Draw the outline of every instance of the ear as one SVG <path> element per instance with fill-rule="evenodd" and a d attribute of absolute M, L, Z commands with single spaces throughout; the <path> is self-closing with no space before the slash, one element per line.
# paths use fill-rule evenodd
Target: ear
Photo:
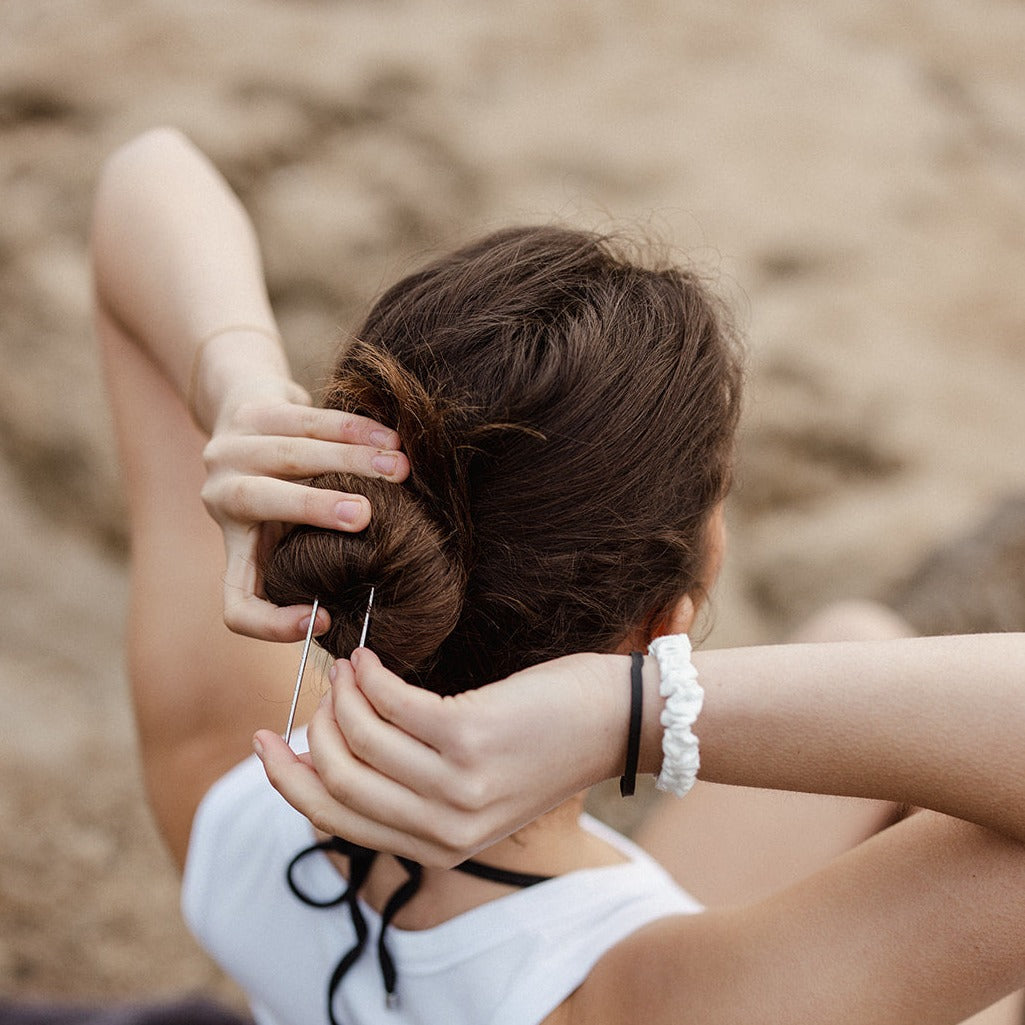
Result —
<path fill-rule="evenodd" d="M 652 640 L 656 637 L 670 634 L 689 633 L 694 623 L 697 613 L 697 607 L 693 599 L 689 594 L 685 594 L 677 602 L 668 615 L 654 625 L 652 632 Z"/>
<path fill-rule="evenodd" d="M 689 633 L 692 627 L 697 614 L 697 606 L 690 595 L 684 595 L 675 604 L 668 615 L 638 628 L 620 644 L 616 651 L 624 654 L 633 651 L 645 651 L 651 641 L 660 636 L 679 633 Z"/>

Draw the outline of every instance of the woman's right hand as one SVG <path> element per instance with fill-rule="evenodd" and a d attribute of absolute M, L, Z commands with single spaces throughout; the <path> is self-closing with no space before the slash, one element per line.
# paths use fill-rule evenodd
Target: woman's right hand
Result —
<path fill-rule="evenodd" d="M 109 158 L 100 177 L 94 205 L 91 244 L 98 313 L 122 331 L 157 366 L 210 440 L 205 453 L 207 475 L 202 500 L 224 534 L 228 566 L 224 580 L 224 620 L 233 631 L 267 640 L 292 641 L 302 637 L 310 606 L 279 610 L 262 597 L 258 566 L 261 547 L 279 537 L 284 523 L 302 523 L 349 531 L 363 530 L 372 514 L 366 498 L 306 487 L 300 481 L 323 472 L 341 471 L 402 481 L 410 471 L 396 432 L 380 424 L 336 411 L 312 409 L 309 395 L 291 379 L 267 294 L 257 240 L 250 218 L 225 180 L 204 155 L 175 129 L 152 129 L 123 146 Z"/>
<path fill-rule="evenodd" d="M 306 524 L 355 533 L 367 527 L 372 511 L 366 497 L 306 486 L 302 480 L 327 472 L 347 472 L 399 482 L 406 478 L 410 468 L 396 432 L 374 421 L 345 412 L 312 407 L 309 395 L 289 378 L 274 376 L 245 380 L 221 402 L 204 457 L 208 476 L 201 493 L 205 506 L 223 532 L 227 561 L 224 579 L 224 621 L 236 633 L 274 641 L 296 641 L 304 636 L 312 606 L 277 607 L 263 597 L 259 568 L 262 554 L 283 534 L 285 524 Z M 315 629 L 318 634 L 330 625 L 327 612 L 320 609 Z"/>
<path fill-rule="evenodd" d="M 332 688 L 308 724 L 309 754 L 297 756 L 273 731 L 259 731 L 254 743 L 272 785 L 319 829 L 374 849 L 407 856 L 431 867 L 452 867 L 587 787 L 622 770 L 630 696 L 621 681 L 628 674 L 627 659 L 618 656 L 574 655 L 533 667 L 481 689 L 446 698 L 408 684 L 385 668 L 371 651 L 358 648 L 350 661 L 340 660 L 331 668 Z"/>

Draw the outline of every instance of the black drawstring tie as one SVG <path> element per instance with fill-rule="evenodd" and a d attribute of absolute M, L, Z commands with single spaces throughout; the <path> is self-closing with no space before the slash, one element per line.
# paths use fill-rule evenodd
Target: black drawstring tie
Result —
<path fill-rule="evenodd" d="M 341 1025 L 334 1015 L 333 1002 L 336 990 L 351 967 L 359 958 L 365 949 L 369 934 L 367 922 L 359 906 L 358 893 L 367 880 L 378 852 L 333 836 L 299 851 L 286 868 L 286 881 L 293 894 L 306 905 L 325 909 L 347 904 L 357 940 L 355 944 L 340 960 L 331 975 L 328 986 L 328 1015 L 331 1025 Z M 398 912 L 409 903 L 418 891 L 422 882 L 423 869 L 420 863 L 399 856 L 398 861 L 410 876 L 390 897 L 381 913 L 381 930 L 377 942 L 378 959 L 384 985 L 387 1008 L 397 1007 L 397 968 L 386 941 L 387 929 Z M 336 852 L 349 858 L 349 880 L 341 893 L 328 899 L 315 898 L 301 890 L 294 877 L 296 866 L 307 856 L 319 852 Z M 524 888 L 547 881 L 553 877 L 509 871 L 469 860 L 454 867 L 459 871 L 488 881 Z"/>
<path fill-rule="evenodd" d="M 423 870 L 420 864 L 405 858 L 398 858 L 400 862 L 409 874 L 409 878 L 390 897 L 381 914 L 381 930 L 378 940 L 378 957 L 384 981 L 386 993 L 386 1003 L 389 1008 L 397 1006 L 396 988 L 397 982 L 397 971 L 386 943 L 386 935 L 387 929 L 395 915 L 415 896 L 421 886 Z"/>

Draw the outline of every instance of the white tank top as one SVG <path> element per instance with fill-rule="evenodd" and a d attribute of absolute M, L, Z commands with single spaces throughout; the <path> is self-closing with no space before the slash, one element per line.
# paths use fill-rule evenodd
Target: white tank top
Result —
<path fill-rule="evenodd" d="M 581 824 L 622 852 L 630 860 L 618 865 L 571 872 L 485 903 L 434 927 L 416 932 L 388 927 L 388 945 L 398 970 L 398 1007 L 388 1008 L 375 949 L 381 926 L 381 916 L 362 900 L 358 902 L 369 929 L 368 945 L 336 989 L 332 1006 L 338 1022 L 358 1025 L 536 1025 L 576 989 L 604 954 L 632 932 L 657 919 L 701 911 L 701 905 L 683 890 L 643 850 L 586 815 Z M 314 1025 L 327 1022 L 328 983 L 341 957 L 357 939 L 346 907 L 316 908 L 300 902 L 286 884 L 286 869 L 293 857 L 314 841 L 311 825 L 272 789 L 254 755 L 222 777 L 203 798 L 193 824 L 183 882 L 182 907 L 186 921 L 199 942 L 248 995 L 258 1025 Z M 303 859 L 301 870 L 303 890 L 332 896 L 346 887 L 328 857 L 319 853 Z"/>

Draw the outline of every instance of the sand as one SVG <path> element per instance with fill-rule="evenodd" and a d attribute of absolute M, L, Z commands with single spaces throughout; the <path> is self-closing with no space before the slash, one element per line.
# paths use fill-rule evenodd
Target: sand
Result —
<path fill-rule="evenodd" d="M 563 0 L 532 4 L 435 0 L 176 0 L 5 0 L 0 9 L 0 572 L 0 992 L 93 999 L 199 991 L 237 999 L 188 937 L 177 915 L 176 879 L 143 804 L 121 660 L 126 558 L 120 488 L 90 334 L 86 234 L 91 191 L 103 156 L 138 130 L 164 122 L 182 127 L 224 170 L 251 210 L 263 241 L 272 294 L 299 376 L 313 384 L 339 331 L 352 324 L 379 287 L 429 254 L 489 227 L 554 218 L 588 226 L 635 226 L 687 251 L 730 298 L 751 348 L 751 370 L 737 491 L 730 507 L 731 553 L 718 597 L 710 644 L 778 639 L 809 610 L 836 597 L 892 595 L 936 545 L 971 529 L 1025 489 L 1025 299 L 1025 7 L 1009 0 L 840 3 Z M 986 534 L 969 555 L 942 564 L 914 593 L 920 622 L 979 629 L 1021 597 L 1025 552 L 1022 505 L 1009 504 L 997 543 Z"/>

